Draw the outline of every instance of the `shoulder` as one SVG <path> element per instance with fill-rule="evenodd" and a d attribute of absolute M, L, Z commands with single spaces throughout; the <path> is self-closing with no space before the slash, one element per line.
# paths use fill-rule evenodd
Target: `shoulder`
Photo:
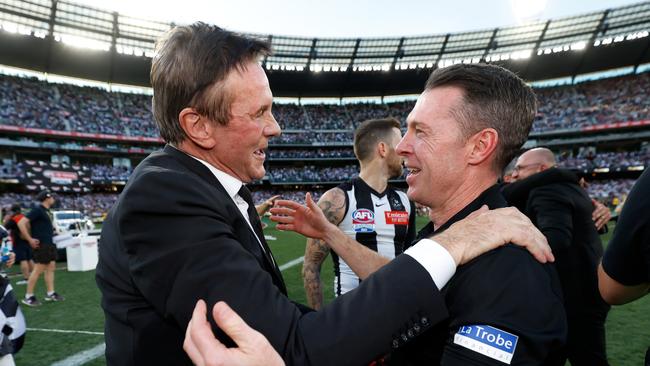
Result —
<path fill-rule="evenodd" d="M 336 224 L 340 223 L 344 216 L 347 210 L 346 195 L 344 191 L 340 188 L 336 187 L 325 192 L 318 201 L 318 205 L 323 211 L 328 220 L 333 223 Z"/>
<path fill-rule="evenodd" d="M 446 296 L 451 313 L 457 313 L 452 322 L 452 327 L 475 322 L 505 327 L 514 333 L 530 340 L 539 339 L 544 333 L 561 338 L 564 333 L 566 324 L 560 283 L 556 273 L 551 264 L 540 264 L 525 249 L 512 245 L 506 245 L 483 255 L 459 269 L 450 284 Z"/>
<path fill-rule="evenodd" d="M 564 206 L 570 207 L 581 198 L 578 190 L 569 183 L 560 182 L 562 183 L 554 183 L 542 185 L 531 190 L 528 199 L 527 206 L 540 207 L 550 206 L 555 209 Z"/>
<path fill-rule="evenodd" d="M 509 301 L 519 301 L 523 291 L 533 297 L 540 299 L 542 303 L 555 302 L 561 300 L 557 279 L 551 264 L 542 264 L 535 260 L 533 256 L 523 248 L 509 244 L 482 255 L 458 269 L 457 276 L 460 280 L 457 289 L 465 295 L 472 292 L 476 297 L 486 299 L 492 296 L 507 296 Z"/>

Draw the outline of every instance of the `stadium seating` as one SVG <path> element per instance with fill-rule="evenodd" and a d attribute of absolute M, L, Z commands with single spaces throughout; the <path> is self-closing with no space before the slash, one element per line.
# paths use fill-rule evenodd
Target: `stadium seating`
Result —
<path fill-rule="evenodd" d="M 98 88 L 49 83 L 40 80 L 0 75 L 0 124 L 60 130 L 133 136 L 157 137 L 157 131 L 150 112 L 151 96 L 145 95 L 111 92 Z M 650 108 L 647 101 L 650 97 L 650 72 L 638 75 L 594 81 L 575 85 L 538 89 L 539 111 L 533 127 L 533 132 L 540 132 L 650 119 Z M 369 103 L 304 105 L 288 104 L 275 104 L 274 109 L 276 119 L 287 132 L 273 143 L 286 144 L 309 144 L 323 142 L 347 142 L 351 140 L 351 131 L 359 122 L 371 118 L 393 116 L 404 121 L 414 101 L 380 104 Z M 344 130 L 348 132 L 317 133 L 317 130 Z M 303 130 L 295 134 L 291 130 Z"/>

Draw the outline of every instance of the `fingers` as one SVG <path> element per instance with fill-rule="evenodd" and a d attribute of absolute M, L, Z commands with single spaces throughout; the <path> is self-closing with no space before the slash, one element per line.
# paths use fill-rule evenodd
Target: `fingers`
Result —
<path fill-rule="evenodd" d="M 224 302 L 219 301 L 213 308 L 213 316 L 218 326 L 237 344 L 239 348 L 245 348 L 250 339 L 258 333 L 248 326 L 242 318 L 236 313 Z"/>
<path fill-rule="evenodd" d="M 280 224 L 288 224 L 293 223 L 295 219 L 293 215 L 295 215 L 296 211 L 288 208 L 280 207 L 276 207 L 271 209 L 271 215 L 270 220 Z M 281 229 L 279 224 L 276 228 Z"/>
<path fill-rule="evenodd" d="M 277 230 L 286 231 L 296 231 L 295 226 L 292 224 L 277 224 L 276 227 Z"/>
<path fill-rule="evenodd" d="M 468 215 L 467 218 L 474 218 L 484 213 L 489 211 L 489 209 L 487 205 L 483 205 L 482 207 Z"/>
<path fill-rule="evenodd" d="M 517 235 L 513 237 L 511 241 L 515 244 L 524 247 L 541 263 L 554 262 L 555 259 L 552 253 L 552 251 L 545 236 L 533 224 L 524 214 L 515 209 L 511 214 L 517 216 L 520 221 L 515 223 L 518 225 L 518 231 Z"/>
<path fill-rule="evenodd" d="M 275 203 L 275 208 L 281 207 L 285 207 L 290 208 L 296 210 L 303 206 L 299 203 L 294 201 L 289 200 L 285 200 L 277 199 Z"/>
<path fill-rule="evenodd" d="M 284 216 L 291 216 L 295 214 L 296 210 L 291 208 L 283 207 L 275 207 L 270 210 L 270 211 L 273 215 Z"/>
<path fill-rule="evenodd" d="M 306 194 L 306 203 L 307 207 L 313 210 L 317 208 L 317 205 L 312 198 L 310 193 L 308 191 Z"/>
<path fill-rule="evenodd" d="M 206 316 L 206 305 L 203 300 L 199 300 L 196 305 L 186 331 L 185 338 L 183 345 L 183 348 L 193 362 L 195 364 L 201 366 L 206 364 L 203 356 L 195 343 L 195 339 L 200 332 L 200 328 L 203 326 L 203 322 L 207 323 Z"/>

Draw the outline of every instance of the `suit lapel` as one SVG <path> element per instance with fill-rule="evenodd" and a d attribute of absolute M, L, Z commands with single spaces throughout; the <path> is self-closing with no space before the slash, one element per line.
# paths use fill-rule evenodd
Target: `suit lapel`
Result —
<path fill-rule="evenodd" d="M 262 267 L 271 274 L 274 283 L 286 296 L 287 292 L 283 278 L 270 249 L 267 244 L 262 233 L 260 240 L 267 254 L 264 254 L 257 241 L 255 232 L 251 230 L 240 211 L 235 206 L 235 210 L 239 216 L 244 222 L 245 230 L 249 236 L 249 240 L 242 240 L 243 236 L 239 238 L 240 244 L 248 251 L 255 256 Z M 208 184 L 216 189 L 224 196 L 231 199 L 224 187 L 209 169 L 200 162 L 175 148 L 167 144 L 162 151 L 178 160 L 193 173 L 205 180 Z"/>

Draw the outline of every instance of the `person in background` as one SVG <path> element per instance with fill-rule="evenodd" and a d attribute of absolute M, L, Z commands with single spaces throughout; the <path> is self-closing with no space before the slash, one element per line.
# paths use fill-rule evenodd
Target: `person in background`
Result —
<path fill-rule="evenodd" d="M 41 302 L 35 296 L 34 291 L 37 281 L 43 272 L 47 292 L 44 300 L 50 302 L 59 302 L 64 300 L 64 297 L 58 294 L 55 290 L 55 276 L 57 252 L 57 248 L 53 241 L 54 230 L 50 216 L 49 209 L 55 204 L 55 199 L 49 191 L 42 191 L 37 194 L 36 199 L 37 203 L 17 224 L 21 234 L 32 248 L 35 265 L 29 277 L 26 290 L 25 297 L 22 301 L 26 306 L 40 306 Z"/>
<path fill-rule="evenodd" d="M 400 122 L 393 118 L 366 120 L 358 126 L 354 135 L 354 151 L 360 165 L 360 171 L 358 176 L 324 193 L 318 203 L 328 220 L 337 226 L 351 238 L 386 258 L 391 259 L 403 252 L 405 247 L 415 239 L 415 206 L 404 193 L 388 185 L 388 180 L 401 176 L 403 171 L 401 158 L 394 149 L 401 138 Z M 323 306 L 323 297 L 322 282 L 320 278 L 321 266 L 330 252 L 330 248 L 320 240 L 308 238 L 305 250 L 305 257 L 302 271 L 305 290 L 309 306 L 318 310 Z M 335 277 L 334 294 L 339 296 L 357 287 L 361 281 L 344 260 L 332 253 Z"/>
<path fill-rule="evenodd" d="M 650 169 L 646 169 L 629 193 L 620 215 L 612 237 L 598 268 L 598 284 L 600 293 L 605 301 L 613 305 L 619 305 L 628 303 L 647 295 L 650 291 Z M 650 365 L 650 348 L 647 350 L 644 364 Z"/>
<path fill-rule="evenodd" d="M 568 324 L 568 337 L 567 346 L 562 357 L 569 360 L 573 366 L 589 366 L 608 365 L 606 350 L 605 323 L 610 307 L 602 299 L 598 291 L 597 274 L 597 265 L 602 257 L 603 247 L 593 220 L 593 204 L 586 191 L 582 188 L 576 175 L 568 170 L 557 168 L 554 154 L 548 148 L 535 148 L 527 151 L 518 157 L 512 177 L 514 182 L 503 187 L 503 192 L 509 203 L 524 212 L 547 238 L 556 258 L 555 266 L 560 278 Z"/>

